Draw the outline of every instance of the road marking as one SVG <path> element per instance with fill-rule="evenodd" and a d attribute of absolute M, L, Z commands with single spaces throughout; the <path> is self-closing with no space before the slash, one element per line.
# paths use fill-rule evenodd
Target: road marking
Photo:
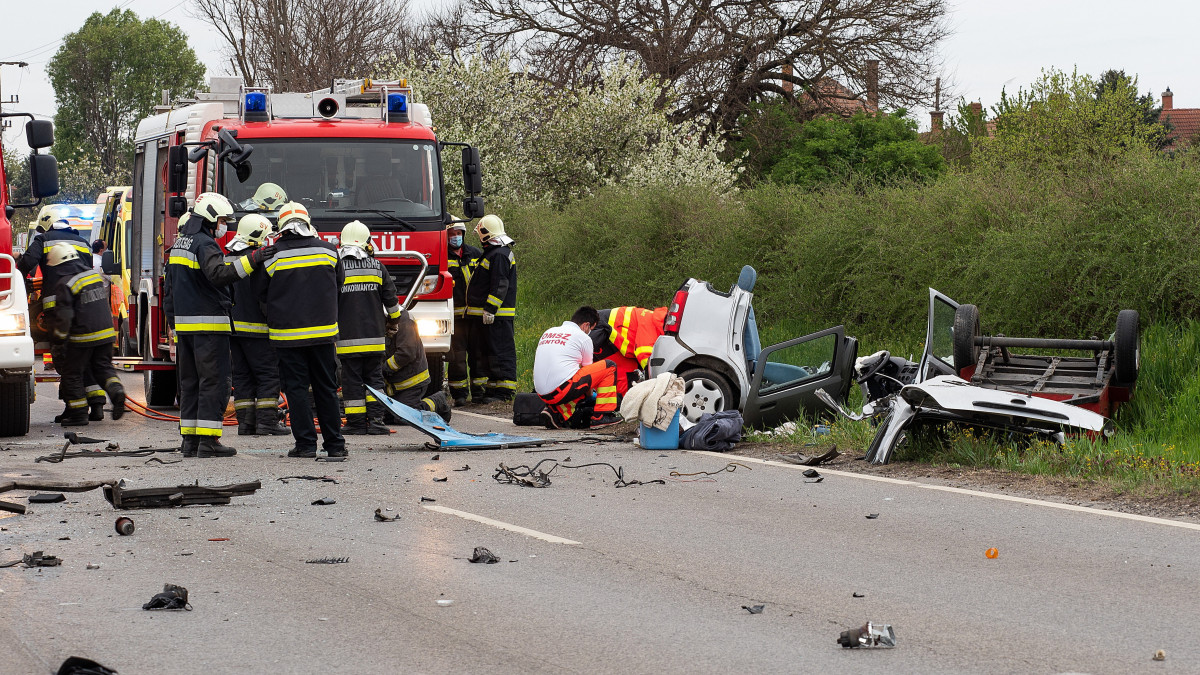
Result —
<path fill-rule="evenodd" d="M 976 490 L 929 484 L 914 481 L 821 468 L 822 474 L 827 474 L 915 487 L 919 488 L 979 497 L 1091 514 L 1200 531 L 1200 524 L 1142 515 L 1028 498 L 987 492 Z M 795 470 L 804 470 L 813 467 L 707 451 L 686 451 L 696 454 L 761 464 Z"/>
<path fill-rule="evenodd" d="M 539 539 L 552 543 L 571 545 L 579 545 L 579 542 L 549 534 L 470 513 L 437 505 L 425 505 L 424 509 L 456 516 L 465 519 Z"/>
<path fill-rule="evenodd" d="M 470 412 L 467 411 L 455 410 L 453 414 L 456 415 L 463 415 L 488 420 L 501 422 L 511 424 L 511 420 L 483 414 Z"/>

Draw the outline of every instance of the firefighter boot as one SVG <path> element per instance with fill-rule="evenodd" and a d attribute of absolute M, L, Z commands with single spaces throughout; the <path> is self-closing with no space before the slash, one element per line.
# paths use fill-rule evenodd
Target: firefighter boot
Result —
<path fill-rule="evenodd" d="M 60 424 L 65 427 L 70 426 L 85 426 L 89 424 L 89 413 L 88 408 L 82 406 L 75 408 L 69 408 L 62 417 Z"/>
<path fill-rule="evenodd" d="M 196 455 L 197 458 L 229 457 L 237 454 L 236 449 L 221 444 L 219 437 L 213 436 L 203 436 L 199 442 Z"/>
<path fill-rule="evenodd" d="M 254 435 L 255 429 L 254 409 L 245 407 L 235 409 L 236 418 L 238 423 L 237 428 L 238 435 Z"/>
<path fill-rule="evenodd" d="M 256 420 L 255 435 L 262 435 L 278 436 L 282 435 L 290 435 L 291 431 L 282 422 L 280 412 L 277 407 L 263 407 L 255 410 Z"/>
<path fill-rule="evenodd" d="M 100 397 L 92 397 L 88 399 L 88 405 L 89 409 L 87 419 L 91 421 L 102 421 L 104 418 L 104 412 L 103 408 L 105 400 L 102 394 Z"/>
<path fill-rule="evenodd" d="M 200 439 L 197 435 L 183 435 L 180 449 L 183 457 L 188 458 L 196 457 L 198 447 Z"/>
<path fill-rule="evenodd" d="M 112 411 L 111 416 L 114 421 L 119 420 L 123 415 L 125 411 L 125 407 L 126 395 L 123 386 L 118 382 L 109 385 L 108 393 L 109 397 L 112 402 Z"/>
<path fill-rule="evenodd" d="M 63 412 L 55 416 L 53 420 L 54 423 L 61 423 L 62 419 L 68 415 L 70 411 L 70 405 L 64 402 L 64 408 Z"/>
<path fill-rule="evenodd" d="M 346 421 L 341 430 L 343 435 L 366 435 L 368 432 L 368 419 L 366 413 L 356 413 L 347 415 Z"/>

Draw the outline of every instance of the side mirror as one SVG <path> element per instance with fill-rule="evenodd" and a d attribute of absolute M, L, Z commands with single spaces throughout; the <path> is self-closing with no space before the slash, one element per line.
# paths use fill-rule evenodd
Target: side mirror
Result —
<path fill-rule="evenodd" d="M 29 147 L 35 150 L 50 147 L 54 144 L 54 130 L 53 123 L 48 120 L 31 120 L 26 125 L 26 131 L 27 143 Z"/>
<path fill-rule="evenodd" d="M 464 187 L 464 191 L 469 195 L 476 195 L 482 192 L 482 179 L 478 149 L 474 147 L 467 147 L 462 150 L 462 164 Z"/>
<path fill-rule="evenodd" d="M 188 211 L 188 207 L 186 198 L 182 196 L 177 196 L 173 197 L 169 197 L 167 204 L 167 216 L 173 218 L 178 218 Z"/>
<path fill-rule="evenodd" d="M 116 260 L 115 252 L 111 250 L 106 250 L 101 257 L 101 265 L 104 273 L 110 275 L 116 275 L 121 273 L 120 267 Z"/>
<path fill-rule="evenodd" d="M 485 215 L 484 208 L 484 199 L 479 196 L 474 196 L 463 200 L 463 210 L 464 218 L 469 219 L 481 218 Z"/>
<path fill-rule="evenodd" d="M 178 145 L 168 148 L 167 169 L 167 193 L 180 193 L 186 191 L 188 174 L 188 148 Z"/>
<path fill-rule="evenodd" d="M 56 158 L 51 155 L 30 153 L 29 162 L 32 192 L 35 199 L 51 197 L 59 193 L 59 184 Z"/>

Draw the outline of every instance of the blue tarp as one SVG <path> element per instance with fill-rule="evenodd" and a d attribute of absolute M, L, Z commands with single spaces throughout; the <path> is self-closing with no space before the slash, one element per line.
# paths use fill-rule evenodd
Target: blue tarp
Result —
<path fill-rule="evenodd" d="M 419 411 L 395 400 L 372 387 L 366 386 L 367 390 L 404 422 L 433 438 L 439 448 L 450 449 L 499 449 L 540 445 L 550 442 L 545 439 L 496 433 L 480 434 L 471 434 L 457 431 L 451 427 L 438 415 L 431 411 Z"/>

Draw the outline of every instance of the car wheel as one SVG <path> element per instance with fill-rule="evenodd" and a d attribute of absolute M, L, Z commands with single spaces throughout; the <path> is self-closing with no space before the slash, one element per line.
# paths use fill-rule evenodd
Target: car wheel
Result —
<path fill-rule="evenodd" d="M 963 304 L 956 309 L 953 330 L 953 352 L 954 366 L 957 375 L 962 369 L 976 365 L 981 347 L 975 344 L 975 338 L 981 334 L 979 312 L 977 306 L 970 304 Z"/>
<path fill-rule="evenodd" d="M 1128 309 L 1119 311 L 1116 332 L 1114 338 L 1114 351 L 1115 371 L 1113 379 L 1113 384 L 1124 387 L 1130 387 L 1134 385 L 1137 379 L 1140 366 L 1140 352 L 1139 315 L 1137 311 Z"/>
<path fill-rule="evenodd" d="M 737 403 L 733 395 L 733 387 L 724 376 L 712 370 L 704 368 L 695 368 L 680 374 L 685 383 L 685 389 L 682 408 L 683 416 L 692 422 L 697 422 L 703 415 L 737 408 Z"/>

